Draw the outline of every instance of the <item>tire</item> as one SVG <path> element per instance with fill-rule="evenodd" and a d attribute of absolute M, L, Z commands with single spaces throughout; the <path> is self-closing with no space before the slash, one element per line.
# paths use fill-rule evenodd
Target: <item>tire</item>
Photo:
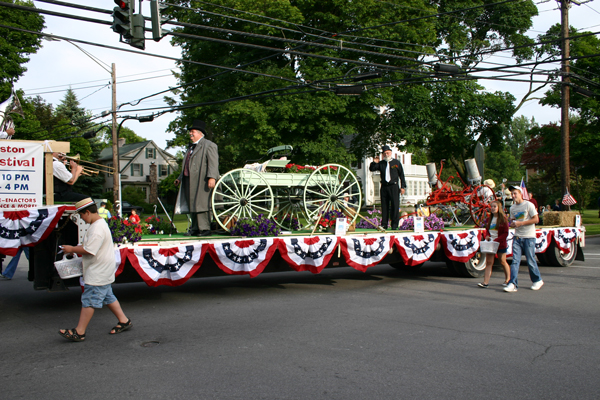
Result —
<path fill-rule="evenodd" d="M 556 245 L 554 242 L 551 243 L 545 253 L 546 265 L 552 265 L 558 267 L 569 267 L 574 261 L 577 255 L 578 248 L 576 241 L 572 241 L 570 245 L 570 252 L 566 253 L 562 252 Z"/>
<path fill-rule="evenodd" d="M 469 278 L 478 278 L 483 276 L 485 268 L 485 259 L 479 251 L 471 258 L 466 262 L 450 261 L 458 275 Z"/>

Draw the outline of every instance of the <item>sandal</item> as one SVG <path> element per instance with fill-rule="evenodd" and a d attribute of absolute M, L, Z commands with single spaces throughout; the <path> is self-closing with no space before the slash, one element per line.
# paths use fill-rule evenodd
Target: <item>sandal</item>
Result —
<path fill-rule="evenodd" d="M 488 288 L 489 285 L 487 284 L 482 283 L 478 283 L 478 287 L 483 288 Z"/>
<path fill-rule="evenodd" d="M 122 332 L 132 327 L 132 323 L 130 319 L 125 323 L 119 322 L 118 323 L 118 324 L 114 327 L 110 330 L 112 331 L 108 333 L 110 334 L 117 334 Z"/>
<path fill-rule="evenodd" d="M 85 339 L 85 334 L 78 334 L 77 330 L 78 329 L 75 328 L 71 329 L 67 329 L 63 332 L 62 333 L 59 329 L 59 334 L 69 341 L 78 342 L 84 341 Z"/>

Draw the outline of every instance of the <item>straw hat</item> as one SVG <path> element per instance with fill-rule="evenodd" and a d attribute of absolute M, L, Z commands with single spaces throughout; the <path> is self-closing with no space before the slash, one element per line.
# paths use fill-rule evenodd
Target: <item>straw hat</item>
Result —
<path fill-rule="evenodd" d="M 95 204 L 93 200 L 89 197 L 82 200 L 78 201 L 75 205 L 77 212 L 78 212 L 90 206 L 91 205 Z"/>
<path fill-rule="evenodd" d="M 495 183 L 492 179 L 488 179 L 484 181 L 483 184 L 490 187 L 490 188 L 494 188 L 495 187 Z"/>

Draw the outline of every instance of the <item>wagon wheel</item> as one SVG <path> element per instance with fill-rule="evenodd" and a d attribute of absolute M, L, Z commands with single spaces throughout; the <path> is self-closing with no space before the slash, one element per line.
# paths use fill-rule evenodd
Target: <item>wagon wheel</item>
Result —
<path fill-rule="evenodd" d="M 283 229 L 291 231 L 303 229 L 307 224 L 308 219 L 303 202 L 303 191 L 302 187 L 292 187 L 290 188 L 280 187 L 275 189 L 275 209 L 274 214 L 276 223 Z"/>
<path fill-rule="evenodd" d="M 478 185 L 470 195 L 468 200 L 470 213 L 475 225 L 482 228 L 491 216 L 490 207 L 490 203 L 497 199 L 494 192 L 488 185 Z"/>
<path fill-rule="evenodd" d="M 229 231 L 235 224 L 239 218 L 248 217 L 254 217 L 259 214 L 263 214 L 270 218 L 273 212 L 273 195 L 271 187 L 261 174 L 249 169 L 236 169 L 229 172 L 222 176 L 216 184 L 212 196 L 212 206 L 213 214 L 219 224 L 224 230 Z"/>
<path fill-rule="evenodd" d="M 319 221 L 320 214 L 332 210 L 338 210 L 343 212 L 350 220 L 350 224 L 354 222 L 358 216 L 362 199 L 359 181 L 351 170 L 343 166 L 335 164 L 327 164 L 316 169 L 309 177 L 305 185 L 304 190 L 303 201 L 309 225 L 313 225 Z"/>

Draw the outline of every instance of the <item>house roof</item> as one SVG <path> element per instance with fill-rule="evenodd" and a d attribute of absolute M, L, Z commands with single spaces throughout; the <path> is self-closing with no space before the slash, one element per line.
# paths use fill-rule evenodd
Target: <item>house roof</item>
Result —
<path fill-rule="evenodd" d="M 163 158 L 170 158 L 174 161 L 175 157 L 169 153 L 163 150 L 158 148 L 155 143 L 151 140 L 148 141 L 138 142 L 136 143 L 126 144 L 120 147 L 119 151 L 121 158 L 127 156 L 135 156 L 142 149 L 146 147 L 151 143 L 163 156 Z M 101 151 L 99 156 L 98 161 L 112 161 L 113 157 L 112 147 L 107 147 Z M 135 154 L 128 154 L 133 153 Z"/>

